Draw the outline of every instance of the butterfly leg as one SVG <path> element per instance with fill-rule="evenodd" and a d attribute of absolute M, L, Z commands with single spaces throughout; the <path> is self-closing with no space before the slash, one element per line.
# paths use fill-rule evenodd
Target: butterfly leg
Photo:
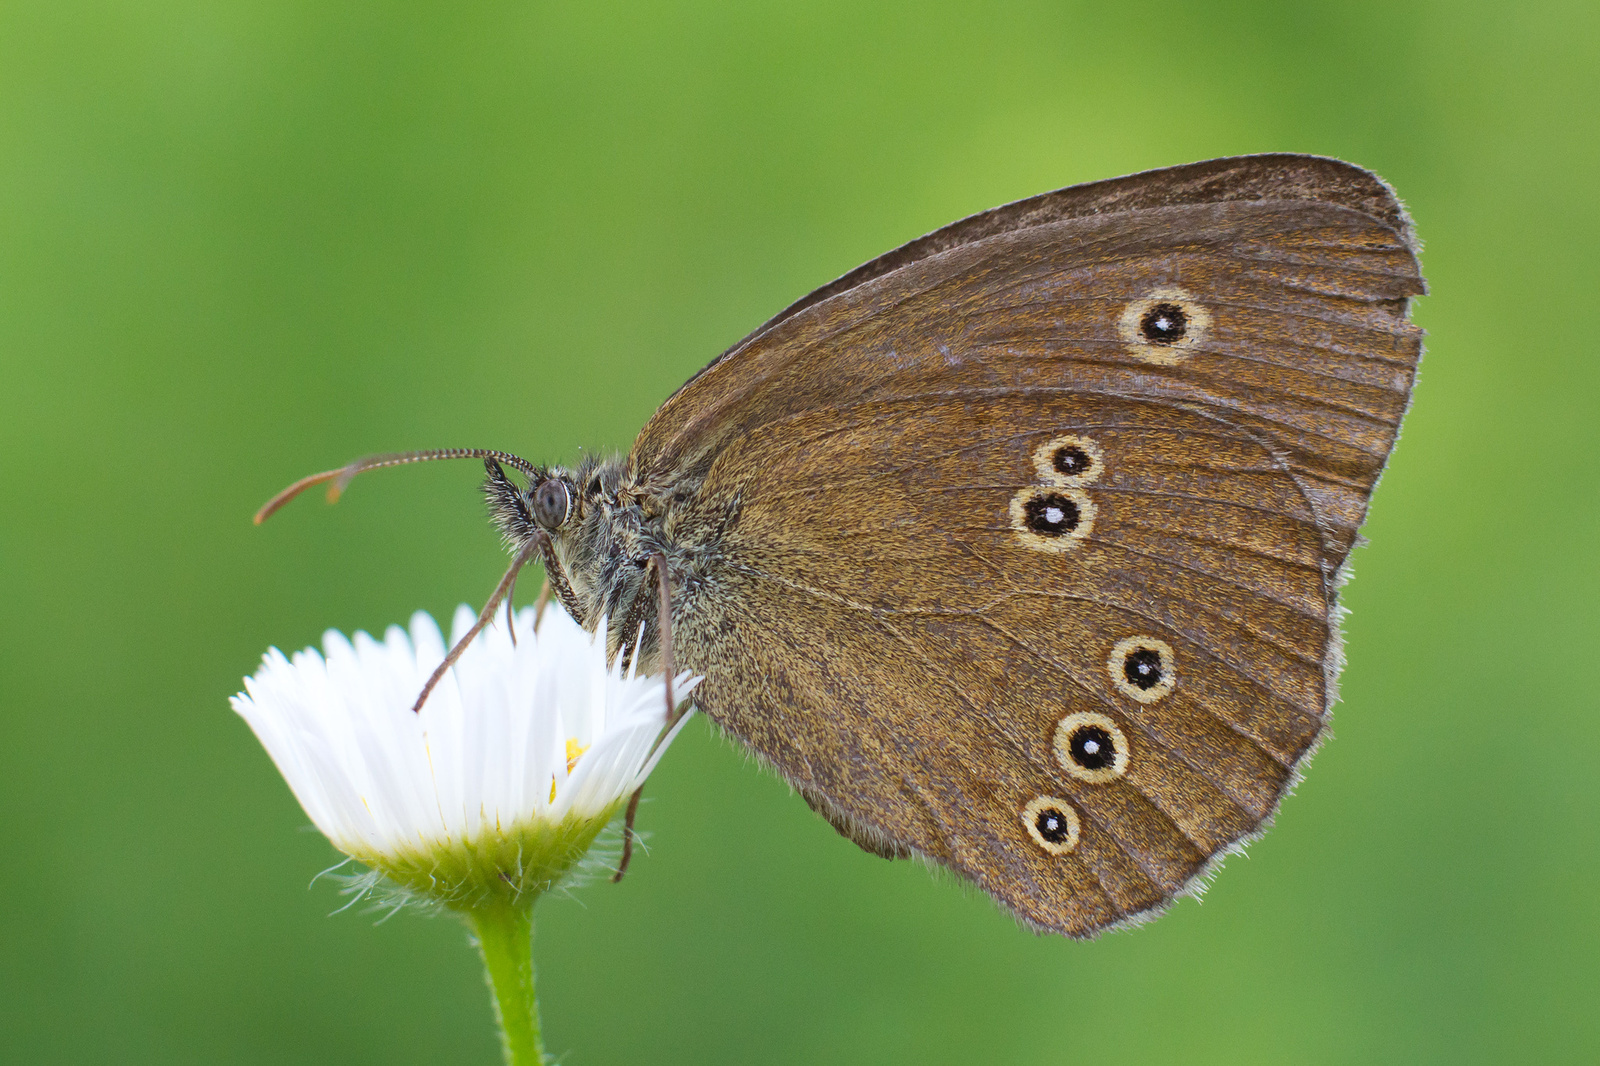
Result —
<path fill-rule="evenodd" d="M 530 541 L 519 551 L 510 568 L 502 578 L 472 627 L 449 651 L 444 659 L 427 681 L 412 707 L 413 713 L 419 713 L 424 703 L 442 677 L 459 659 L 471 642 L 492 620 L 502 601 L 507 601 L 519 571 L 532 560 L 541 545 L 537 538 Z M 543 542 L 548 543 L 548 535 L 542 533 Z"/>
<path fill-rule="evenodd" d="M 658 624 L 661 664 L 664 671 L 664 694 L 666 702 L 665 733 L 675 725 L 679 716 L 673 690 L 675 670 L 672 645 L 671 624 L 670 584 L 665 556 L 659 553 L 651 556 L 651 563 L 656 575 L 658 587 Z M 626 811 L 623 833 L 623 851 L 617 870 L 612 879 L 614 884 L 622 879 L 630 862 L 634 837 L 634 823 L 642 792 L 642 785 L 631 797 Z"/>
<path fill-rule="evenodd" d="M 514 618 L 514 597 L 516 581 L 520 567 L 516 567 L 508 574 L 509 584 L 504 597 L 505 622 L 513 647 L 517 646 Z"/>
<path fill-rule="evenodd" d="M 546 575 L 546 582 L 552 586 L 556 595 L 571 617 L 581 626 L 585 621 L 585 612 L 570 584 L 556 554 L 553 542 L 549 535 L 541 532 L 527 542 L 538 550 Z"/>
<path fill-rule="evenodd" d="M 537 635 L 544 611 L 550 599 L 552 591 L 552 586 L 548 576 L 543 581 L 534 606 L 534 631 Z"/>
<path fill-rule="evenodd" d="M 621 881 L 630 863 L 635 835 L 634 824 L 638 807 L 642 796 L 642 785 L 631 794 L 626 810 L 623 834 L 623 851 L 617 868 L 612 878 L 613 884 Z"/>

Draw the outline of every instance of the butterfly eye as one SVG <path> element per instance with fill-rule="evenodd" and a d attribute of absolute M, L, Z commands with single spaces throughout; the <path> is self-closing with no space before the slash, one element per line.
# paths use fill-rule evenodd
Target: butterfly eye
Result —
<path fill-rule="evenodd" d="M 1010 510 L 1012 527 L 1029 547 L 1051 551 L 1067 551 L 1090 533 L 1096 512 L 1095 506 L 1086 493 L 1076 489 L 1059 489 L 1048 487 L 1030 487 L 1022 490 L 1013 497 Z"/>
<path fill-rule="evenodd" d="M 1057 726 L 1054 741 L 1056 760 L 1067 773 L 1077 779 L 1090 783 L 1104 783 L 1121 776 L 1126 770 L 1129 758 L 1129 748 L 1125 735 L 1108 716 L 1091 712 L 1081 712 L 1066 716 Z"/>
<path fill-rule="evenodd" d="M 1141 703 L 1148 704 L 1153 703 L 1170 693 L 1176 682 L 1172 648 L 1165 642 L 1148 636 L 1135 636 L 1122 639 L 1114 646 L 1108 661 L 1108 670 L 1114 686 L 1123 694 Z"/>
<path fill-rule="evenodd" d="M 541 526 L 550 530 L 558 529 L 566 520 L 570 514 L 572 499 L 572 491 L 566 480 L 559 478 L 550 478 L 541 483 L 534 493 L 533 504 L 534 517 Z"/>
<path fill-rule="evenodd" d="M 1036 448 L 1033 454 L 1034 466 L 1041 480 L 1061 487 L 1082 487 L 1099 479 L 1105 467 L 1102 449 L 1090 438 L 1078 435 L 1067 435 L 1054 438 Z"/>
<path fill-rule="evenodd" d="M 1049 853 L 1059 855 L 1071 852 L 1077 845 L 1080 834 L 1080 824 L 1076 812 L 1065 800 L 1048 796 L 1040 796 L 1031 801 L 1021 812 L 1021 819 L 1029 834 L 1036 844 Z"/>

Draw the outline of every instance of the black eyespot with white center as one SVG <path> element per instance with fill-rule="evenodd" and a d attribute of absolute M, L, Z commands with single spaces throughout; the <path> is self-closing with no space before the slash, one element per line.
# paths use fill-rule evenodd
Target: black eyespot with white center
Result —
<path fill-rule="evenodd" d="M 1040 811 L 1035 820 L 1034 824 L 1040 836 L 1050 843 L 1059 844 L 1068 840 L 1070 836 L 1069 823 L 1064 813 L 1057 808 L 1047 808 Z"/>
<path fill-rule="evenodd" d="M 1081 522 L 1081 514 L 1077 502 L 1063 494 L 1051 493 L 1035 496 L 1025 504 L 1027 526 L 1037 535 L 1055 537 L 1072 533 Z"/>
<path fill-rule="evenodd" d="M 1020 813 L 1022 822 L 1028 834 L 1037 846 L 1054 856 L 1068 854 L 1077 846 L 1080 835 L 1080 820 L 1075 810 L 1067 801 L 1053 796 L 1038 796 L 1028 803 Z"/>
<path fill-rule="evenodd" d="M 1113 763 L 1115 756 L 1115 744 L 1109 732 L 1097 725 L 1087 724 L 1077 729 L 1069 738 L 1068 745 L 1071 757 L 1078 766 L 1086 770 L 1102 770 Z"/>
<path fill-rule="evenodd" d="M 1107 663 L 1110 678 L 1118 691 L 1140 703 L 1152 704 L 1169 694 L 1176 685 L 1176 669 L 1172 647 L 1166 642 L 1153 637 L 1140 635 L 1123 638 L 1114 645 Z"/>
<path fill-rule="evenodd" d="M 1118 318 L 1117 329 L 1130 354 L 1142 361 L 1159 365 L 1175 365 L 1182 362 L 1203 342 L 1211 323 L 1211 314 L 1193 295 L 1180 288 L 1168 285 L 1151 290 L 1126 305 Z"/>
<path fill-rule="evenodd" d="M 1140 647 L 1125 658 L 1123 672 L 1128 682 L 1143 690 L 1149 690 L 1161 682 L 1162 676 L 1159 651 L 1145 647 Z"/>
<path fill-rule="evenodd" d="M 1188 331 L 1189 317 L 1182 307 L 1175 303 L 1164 301 L 1156 304 L 1143 314 L 1140 320 L 1140 330 L 1145 339 L 1151 343 L 1166 346 L 1174 345 L 1184 339 Z"/>
<path fill-rule="evenodd" d="M 1070 551 L 1091 532 L 1097 508 L 1088 493 L 1081 489 L 1045 485 L 1022 488 L 1012 498 L 1009 510 L 1011 528 L 1026 547 L 1036 550 L 1056 552 Z"/>
<path fill-rule="evenodd" d="M 1052 465 L 1056 472 L 1067 477 L 1079 477 L 1091 467 L 1093 460 L 1082 448 L 1074 445 L 1066 445 L 1057 449 L 1053 457 Z"/>
<path fill-rule="evenodd" d="M 1079 712 L 1065 716 L 1057 725 L 1052 748 L 1059 766 L 1075 779 L 1093 784 L 1105 783 L 1124 775 L 1129 762 L 1130 750 L 1126 736 L 1110 717 L 1094 712 Z"/>
<path fill-rule="evenodd" d="M 1067 434 L 1044 441 L 1035 448 L 1032 454 L 1033 464 L 1040 481 L 1048 485 L 1063 488 L 1082 488 L 1098 480 L 1105 469 L 1104 455 L 1101 446 L 1088 436 L 1077 434 Z"/>

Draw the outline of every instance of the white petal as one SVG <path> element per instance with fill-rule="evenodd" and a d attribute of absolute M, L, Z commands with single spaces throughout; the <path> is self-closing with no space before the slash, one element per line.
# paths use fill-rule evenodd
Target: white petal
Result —
<path fill-rule="evenodd" d="M 408 631 L 392 625 L 381 642 L 360 631 L 351 640 L 332 630 L 325 635 L 322 654 L 309 648 L 288 658 L 272 648 L 232 704 L 254 731 L 312 821 L 340 849 L 368 862 L 408 861 L 431 851 L 465 845 L 472 848 L 565 819 L 606 817 L 643 781 L 683 723 L 662 738 L 666 712 L 662 677 L 632 677 L 621 663 L 608 668 L 603 637 L 597 641 L 558 609 L 548 609 L 536 635 L 533 610 L 523 609 L 516 616 L 517 644 L 513 645 L 502 618 L 482 632 L 435 688 L 419 715 L 410 706 L 447 649 L 438 627 L 423 611 L 413 616 Z M 452 621 L 453 640 L 465 633 L 476 617 L 463 606 Z M 675 680 L 675 696 L 683 699 L 697 681 L 686 674 Z M 568 773 L 568 741 L 584 750 Z"/>

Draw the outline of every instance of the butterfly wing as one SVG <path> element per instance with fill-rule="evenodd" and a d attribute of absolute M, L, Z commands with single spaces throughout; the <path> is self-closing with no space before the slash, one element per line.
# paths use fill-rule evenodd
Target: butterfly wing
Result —
<path fill-rule="evenodd" d="M 1092 185 L 1037 224 L 969 226 L 968 240 L 925 238 L 830 294 L 792 309 L 690 382 L 643 430 L 630 461 L 636 485 L 664 501 L 668 532 L 691 572 L 674 593 L 674 639 L 686 664 L 706 676 L 696 702 L 775 765 L 840 830 L 879 854 L 918 852 L 961 871 L 1035 925 L 1081 936 L 1153 910 L 1194 884 L 1211 860 L 1261 828 L 1323 729 L 1338 661 L 1334 588 L 1406 405 L 1421 342 L 1404 311 L 1422 284 L 1398 208 L 1376 180 L 1338 163 L 1335 196 L 1225 199 L 1187 169 L 1105 184 L 1100 211 Z M 1236 188 L 1270 189 L 1283 160 L 1227 161 Z M 1363 176 L 1381 202 L 1351 204 Z M 1199 187 L 1201 203 L 1149 192 Z M 1038 217 L 1013 204 L 1009 220 Z"/>

